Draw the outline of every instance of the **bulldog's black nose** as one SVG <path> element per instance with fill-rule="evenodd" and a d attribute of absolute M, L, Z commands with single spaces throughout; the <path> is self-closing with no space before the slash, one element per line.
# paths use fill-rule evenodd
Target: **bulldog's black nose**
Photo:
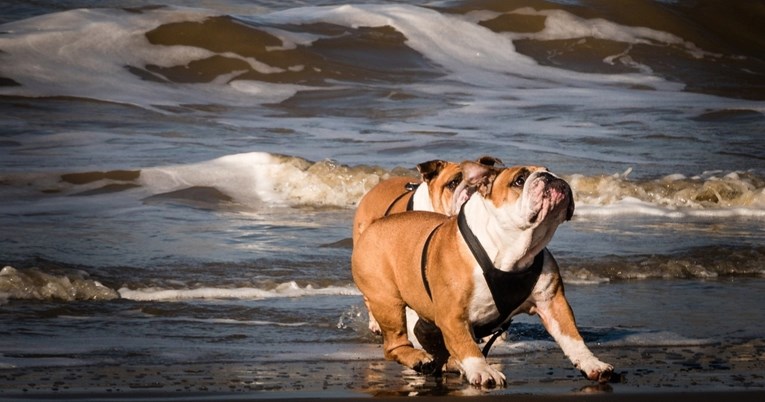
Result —
<path fill-rule="evenodd" d="M 545 183 L 549 183 L 553 180 L 557 178 L 551 174 L 550 173 L 545 171 L 546 172 L 540 172 L 538 175 L 539 179 L 543 180 Z"/>
<path fill-rule="evenodd" d="M 554 188 L 563 191 L 561 192 L 566 192 L 569 187 L 568 183 L 564 180 L 550 173 L 545 171 L 538 174 L 538 179 L 542 180 L 546 185 L 550 185 Z"/>

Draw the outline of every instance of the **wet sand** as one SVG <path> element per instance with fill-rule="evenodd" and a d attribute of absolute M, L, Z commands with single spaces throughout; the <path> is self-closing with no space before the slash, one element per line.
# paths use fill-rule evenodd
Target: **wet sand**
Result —
<path fill-rule="evenodd" d="M 604 360 L 616 365 L 621 381 L 607 384 L 597 384 L 584 379 L 567 361 L 560 351 L 544 351 L 490 356 L 491 364 L 500 364 L 508 379 L 507 388 L 483 390 L 468 386 L 458 375 L 446 375 L 440 379 L 419 375 L 392 362 L 366 359 L 338 361 L 316 360 L 281 362 L 229 362 L 152 365 L 114 365 L 14 368 L 0 369 L 0 400 L 271 400 L 384 399 L 408 396 L 432 398 L 457 397 L 476 397 L 481 400 L 593 400 L 597 401 L 628 400 L 677 401 L 681 400 L 760 401 L 765 399 L 765 339 L 728 344 L 628 347 L 594 347 L 593 351 Z"/>

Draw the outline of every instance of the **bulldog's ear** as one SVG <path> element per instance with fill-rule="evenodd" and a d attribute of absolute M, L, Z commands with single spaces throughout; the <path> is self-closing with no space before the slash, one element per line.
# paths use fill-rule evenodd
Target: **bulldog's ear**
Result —
<path fill-rule="evenodd" d="M 501 170 L 492 166 L 471 161 L 465 161 L 461 163 L 463 175 L 463 181 L 467 183 L 467 185 L 473 187 L 484 197 L 490 193 L 494 180 Z"/>
<path fill-rule="evenodd" d="M 424 162 L 417 165 L 416 167 L 422 178 L 424 182 L 428 183 L 435 178 L 436 178 L 441 171 L 448 162 L 441 160 L 432 160 L 430 161 Z"/>
<path fill-rule="evenodd" d="M 485 155 L 478 158 L 477 162 L 484 165 L 495 167 L 500 167 L 504 166 L 504 164 L 501 159 L 492 156 L 486 155 Z"/>
<path fill-rule="evenodd" d="M 573 216 L 575 208 L 575 204 L 573 194 L 569 188 L 569 192 L 568 197 L 570 200 L 567 210 L 566 220 L 569 221 L 573 218 Z"/>

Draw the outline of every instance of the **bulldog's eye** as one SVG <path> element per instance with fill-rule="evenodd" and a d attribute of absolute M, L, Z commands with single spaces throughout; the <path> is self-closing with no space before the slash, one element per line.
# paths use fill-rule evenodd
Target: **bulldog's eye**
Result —
<path fill-rule="evenodd" d="M 518 187 L 523 187 L 527 178 L 528 173 L 523 173 L 516 178 L 512 184 L 513 186 Z"/>
<path fill-rule="evenodd" d="M 447 183 L 447 187 L 452 190 L 455 190 L 461 182 L 462 180 L 462 174 L 458 174 L 460 175 L 455 176 L 452 180 Z"/>

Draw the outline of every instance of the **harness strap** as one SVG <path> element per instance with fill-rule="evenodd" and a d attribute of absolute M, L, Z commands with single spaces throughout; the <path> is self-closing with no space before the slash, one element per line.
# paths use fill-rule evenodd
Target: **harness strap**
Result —
<path fill-rule="evenodd" d="M 398 196 L 390 203 L 383 216 L 387 216 L 391 214 L 391 210 L 396 203 L 400 200 L 407 195 L 411 194 L 413 191 L 417 189 L 420 184 L 419 183 L 415 183 L 409 182 L 404 187 L 406 191 L 402 193 Z M 413 197 L 411 197 L 407 204 L 407 211 L 413 211 Z"/>
<path fill-rule="evenodd" d="M 510 317 L 513 311 L 523 303 L 530 295 L 533 288 L 541 274 L 544 262 L 544 250 L 535 256 L 533 264 L 528 268 L 519 272 L 505 272 L 496 268 L 480 242 L 467 224 L 464 214 L 464 203 L 457 218 L 459 229 L 472 254 L 481 267 L 500 316 L 491 322 L 473 328 L 474 335 L 479 338 L 491 335 L 481 351 L 485 358 L 496 340 L 509 329 L 511 322 Z M 432 301 L 432 295 L 426 273 L 428 248 L 435 231 L 444 223 L 441 223 L 432 229 L 425 241 L 422 252 L 421 261 L 421 274 L 424 287 Z M 440 329 L 433 324 L 420 318 L 417 324 L 440 336 Z"/>
<path fill-rule="evenodd" d="M 467 222 L 464 211 L 464 204 L 463 204 L 458 215 L 457 223 L 460 231 L 471 252 L 485 274 L 488 271 L 496 269 L 492 260 L 488 255 L 478 239 L 474 234 L 468 225 Z"/>
<path fill-rule="evenodd" d="M 414 192 L 419 187 L 421 183 L 417 183 L 409 182 L 411 183 L 407 183 L 405 187 L 408 192 Z M 413 211 L 414 209 L 414 194 L 412 194 L 408 201 L 406 211 Z"/>
<path fill-rule="evenodd" d="M 431 241 L 433 236 L 437 229 L 443 225 L 443 223 L 441 223 L 434 227 L 429 234 L 424 244 L 421 256 L 421 275 L 424 287 L 430 299 L 432 300 L 432 296 L 426 272 L 427 266 L 427 252 Z"/>
<path fill-rule="evenodd" d="M 488 323 L 474 327 L 474 334 L 479 338 L 492 334 L 494 339 L 510 326 L 509 319 L 513 311 L 521 305 L 530 295 L 541 274 L 544 263 L 544 250 L 536 255 L 531 266 L 521 271 L 513 272 L 507 272 L 497 269 L 481 244 L 468 225 L 465 217 L 463 204 L 457 218 L 458 227 L 465 241 L 482 270 L 499 315 L 496 319 Z"/>
<path fill-rule="evenodd" d="M 491 337 L 484 346 L 482 350 L 482 354 L 484 357 L 488 357 L 489 352 L 494 343 L 498 337 L 502 335 L 504 332 L 508 330 L 513 320 L 509 320 L 502 324 L 501 328 L 496 330 Z"/>

